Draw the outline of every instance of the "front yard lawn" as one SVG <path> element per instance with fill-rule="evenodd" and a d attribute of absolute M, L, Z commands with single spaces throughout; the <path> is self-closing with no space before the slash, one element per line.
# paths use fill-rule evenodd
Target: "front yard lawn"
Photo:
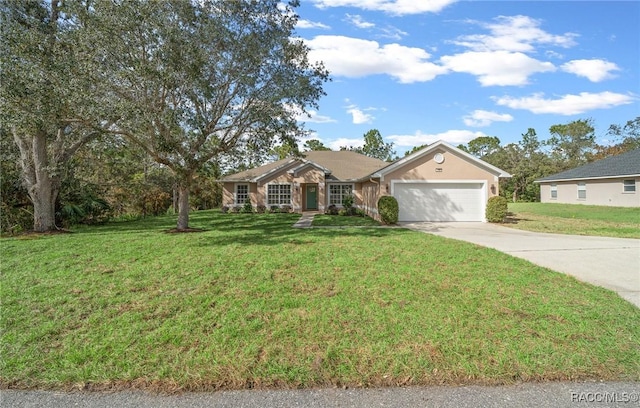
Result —
<path fill-rule="evenodd" d="M 89 388 L 145 387 L 160 390 L 203 390 L 256 387 L 369 386 L 406 384 L 498 384 L 522 381 L 571 380 L 640 380 L 640 310 L 611 292 L 484 247 L 398 228 L 292 229 L 298 214 L 224 214 L 208 211 L 192 213 L 192 227 L 204 228 L 205 232 L 181 234 L 163 232 L 175 226 L 174 216 L 81 229 L 71 234 L 20 237 L 0 240 L 2 255 L 0 334 L 0 382 L 2 387 Z"/>
<path fill-rule="evenodd" d="M 509 203 L 509 209 L 511 213 L 505 226 L 531 231 L 581 235 L 604 236 L 624 238 L 640 238 L 640 208 L 579 205 L 548 203 Z"/>
<path fill-rule="evenodd" d="M 313 221 L 312 226 L 338 226 L 342 227 L 361 226 L 378 226 L 381 224 L 368 216 L 360 217 L 362 216 L 345 216 L 335 215 L 321 214 L 315 216 Z"/>

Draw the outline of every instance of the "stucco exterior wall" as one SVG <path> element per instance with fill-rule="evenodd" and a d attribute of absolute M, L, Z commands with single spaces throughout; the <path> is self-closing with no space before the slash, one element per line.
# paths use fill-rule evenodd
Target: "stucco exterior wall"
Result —
<path fill-rule="evenodd" d="M 390 194 L 390 186 L 392 180 L 401 180 L 458 181 L 470 180 L 479 181 L 486 181 L 487 190 L 486 197 L 489 198 L 499 194 L 499 178 L 495 175 L 465 158 L 445 150 L 441 150 L 432 152 L 416 159 L 384 176 L 384 180 L 381 181 L 381 194 Z M 444 157 L 444 162 L 440 163 L 435 162 L 434 157 L 437 153 L 441 153 Z"/>
<path fill-rule="evenodd" d="M 640 177 L 622 177 L 624 178 L 593 180 L 579 180 L 585 182 L 586 192 L 586 199 L 578 199 L 578 181 L 573 181 L 555 182 L 557 189 L 557 198 L 551 198 L 551 182 L 541 183 L 541 203 L 559 203 L 610 206 L 627 207 L 640 207 Z M 624 192 L 623 185 L 623 180 L 635 180 L 636 184 L 636 192 Z"/>
<path fill-rule="evenodd" d="M 314 167 L 305 168 L 295 175 L 287 173 L 294 166 L 289 166 L 278 171 L 258 183 L 244 182 L 227 182 L 223 183 L 223 206 L 235 207 L 235 189 L 237 184 L 245 184 L 249 185 L 249 197 L 253 206 L 262 205 L 268 207 L 267 200 L 267 185 L 272 184 L 291 184 L 292 206 L 293 210 L 299 212 L 303 210 L 304 198 L 303 200 L 304 184 L 317 184 L 318 188 L 317 200 L 320 212 L 324 210 L 325 194 L 324 172 Z"/>
<path fill-rule="evenodd" d="M 376 182 L 369 181 L 361 183 L 361 199 L 360 208 L 364 210 L 366 214 L 375 219 L 379 219 L 377 207 L 377 202 L 380 196 L 380 184 Z"/>
<path fill-rule="evenodd" d="M 223 198 L 222 205 L 225 206 L 232 207 L 237 205 L 235 202 L 235 193 L 237 184 L 241 184 L 248 185 L 249 198 L 253 206 L 255 206 L 258 198 L 257 197 L 258 192 L 255 183 L 241 182 L 233 183 L 235 182 L 224 182 L 223 185 Z"/>

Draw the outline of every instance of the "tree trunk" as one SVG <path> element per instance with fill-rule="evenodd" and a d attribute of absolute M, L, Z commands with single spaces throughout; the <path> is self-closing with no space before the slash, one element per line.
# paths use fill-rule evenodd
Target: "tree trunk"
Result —
<path fill-rule="evenodd" d="M 34 209 L 34 232 L 44 232 L 58 229 L 56 228 L 55 221 L 55 205 L 58 193 L 58 190 L 55 186 L 56 182 L 49 177 L 39 180 L 38 184 L 29 189 L 29 195 L 32 201 Z"/>
<path fill-rule="evenodd" d="M 21 165 L 24 184 L 34 207 L 34 222 L 33 227 L 35 232 L 43 232 L 56 230 L 55 219 L 55 205 L 59 190 L 60 180 L 59 176 L 51 173 L 50 165 L 48 157 L 46 136 L 44 132 L 40 131 L 31 136 L 25 136 L 21 135 L 14 129 L 13 131 L 14 139 L 19 149 L 21 157 Z"/>
<path fill-rule="evenodd" d="M 178 213 L 177 230 L 186 230 L 190 227 L 188 226 L 189 220 L 189 186 L 188 182 L 181 182 L 178 186 Z"/>

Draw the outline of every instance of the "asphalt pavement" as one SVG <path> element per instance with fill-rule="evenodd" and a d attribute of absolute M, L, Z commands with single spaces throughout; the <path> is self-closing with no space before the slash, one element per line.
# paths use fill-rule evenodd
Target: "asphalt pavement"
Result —
<path fill-rule="evenodd" d="M 631 239 L 557 234 L 530 232 L 488 223 L 473 223 L 457 222 L 443 223 L 421 222 L 419 223 L 401 223 L 401 226 L 415 230 L 455 239 L 461 240 L 496 249 L 502 252 L 524 259 L 541 266 L 573 276 L 582 281 L 612 290 L 631 303 L 640 308 L 640 239 Z"/>
<path fill-rule="evenodd" d="M 271 390 L 228 391 L 208 393 L 187 393 L 175 395 L 160 395 L 137 391 L 111 392 L 75 392 L 69 393 L 46 391 L 24 391 L 8 390 L 0 391 L 0 403 L 2 407 L 25 408 L 53 408 L 66 407 L 89 408 L 202 408 L 213 408 L 234 407 L 242 408 L 319 407 L 337 408 L 376 407 L 400 408 L 423 407 L 489 408 L 498 407 L 574 408 L 581 407 L 621 407 L 630 408 L 639 406 L 640 383 L 602 383 L 598 382 L 564 383 L 526 383 L 508 386 L 468 386 L 454 387 L 450 386 L 350 389 Z"/>

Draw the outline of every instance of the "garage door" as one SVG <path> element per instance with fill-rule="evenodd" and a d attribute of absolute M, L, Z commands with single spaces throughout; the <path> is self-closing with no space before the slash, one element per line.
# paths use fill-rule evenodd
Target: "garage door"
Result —
<path fill-rule="evenodd" d="M 484 191 L 482 183 L 403 183 L 394 183 L 394 195 L 399 205 L 399 221 L 484 221 Z"/>

